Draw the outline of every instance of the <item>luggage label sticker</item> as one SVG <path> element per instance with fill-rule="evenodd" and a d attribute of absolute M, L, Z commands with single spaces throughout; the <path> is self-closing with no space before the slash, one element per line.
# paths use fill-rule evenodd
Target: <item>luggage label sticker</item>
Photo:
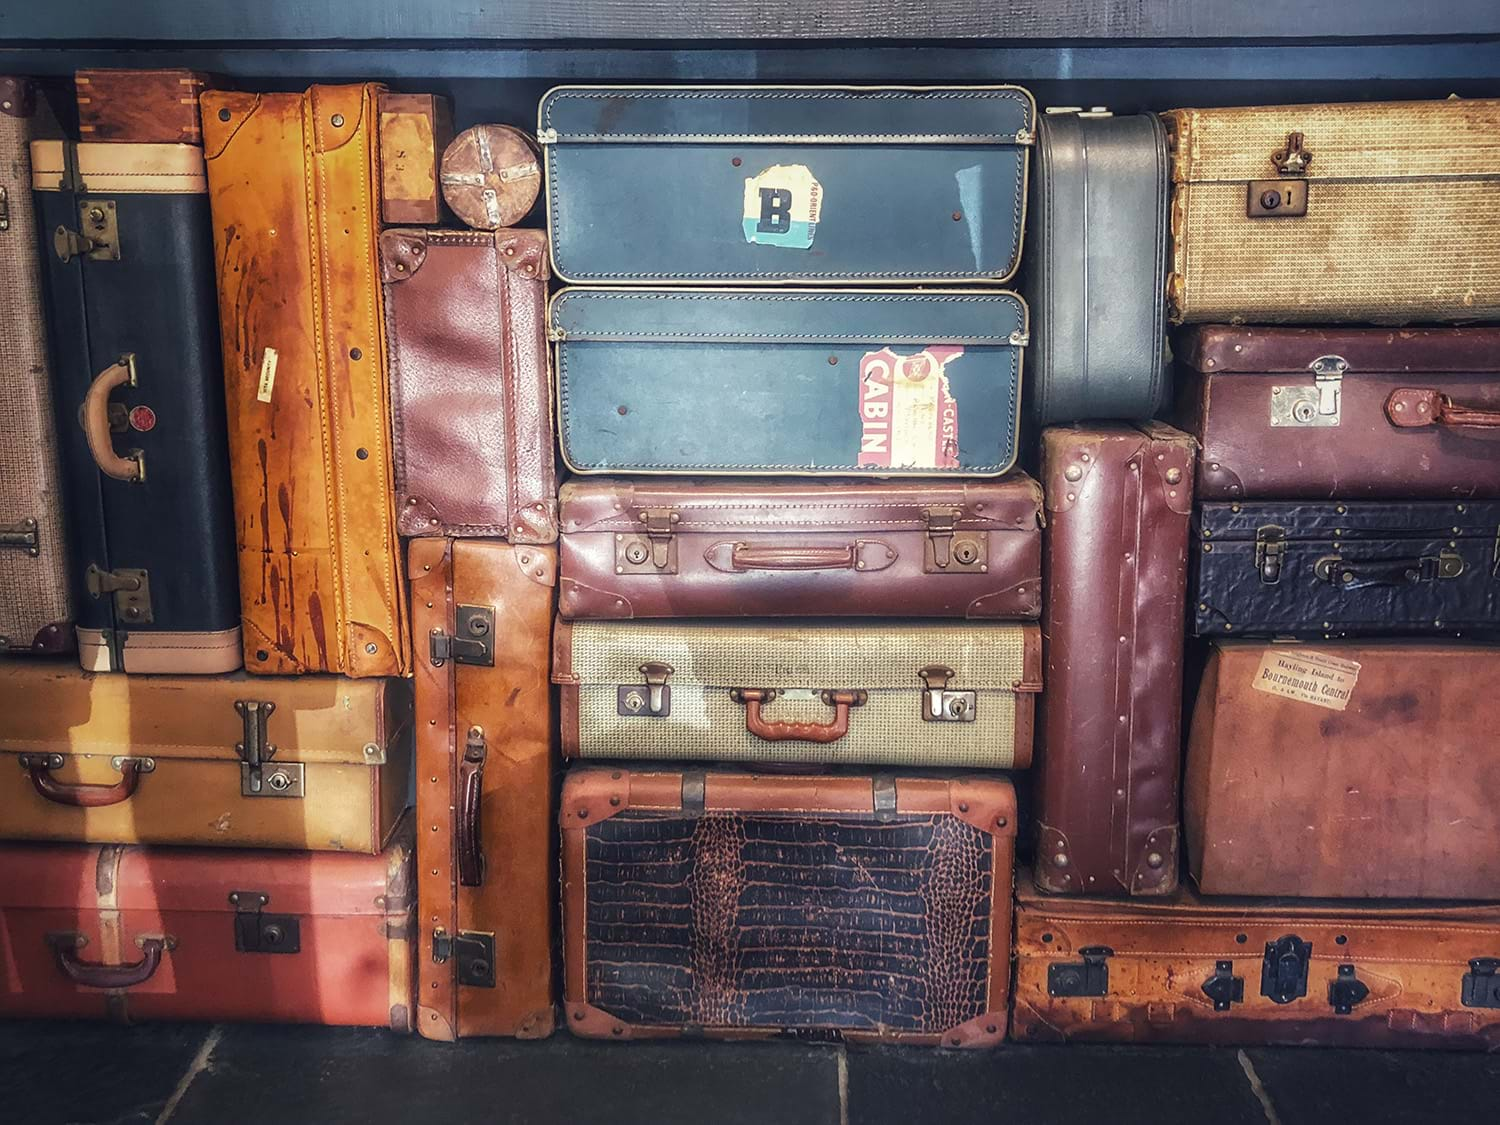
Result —
<path fill-rule="evenodd" d="M 268 403 L 272 400 L 278 357 L 276 350 L 267 346 L 264 350 L 256 397 L 259 402 Z"/>
<path fill-rule="evenodd" d="M 1361 664 L 1312 651 L 1290 650 L 1274 646 L 1264 652 L 1252 685 L 1255 690 L 1341 712 L 1345 710 L 1354 690 Z"/>
<path fill-rule="evenodd" d="M 859 369 L 859 410 L 862 428 L 857 465 L 862 468 L 958 468 L 958 407 L 950 391 L 946 367 L 963 355 L 963 347 L 930 345 L 914 356 L 900 356 L 889 348 L 863 355 Z"/>
<path fill-rule="evenodd" d="M 806 249 L 811 247 L 821 212 L 822 186 L 805 165 L 775 165 L 745 180 L 743 226 L 746 242 L 756 244 Z"/>

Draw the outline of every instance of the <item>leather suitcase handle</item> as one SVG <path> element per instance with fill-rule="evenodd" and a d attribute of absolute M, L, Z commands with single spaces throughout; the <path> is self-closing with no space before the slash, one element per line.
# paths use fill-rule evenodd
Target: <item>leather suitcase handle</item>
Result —
<path fill-rule="evenodd" d="M 75 947 L 67 941 L 54 939 L 52 944 L 57 966 L 70 980 L 86 987 L 104 989 L 126 988 L 141 984 L 151 978 L 159 968 L 167 943 L 166 939 L 153 937 L 142 940 L 142 959 L 132 964 L 110 965 L 85 961 L 78 957 Z"/>
<path fill-rule="evenodd" d="M 1436 425 L 1458 428 L 1500 428 L 1500 411 L 1464 406 L 1455 403 L 1449 396 L 1431 388 L 1400 388 L 1391 392 L 1385 404 L 1385 413 L 1391 424 L 1399 428 L 1417 428 Z"/>
<path fill-rule="evenodd" d="M 857 561 L 857 548 L 855 544 L 839 547 L 793 546 L 754 546 L 743 543 L 734 543 L 731 555 L 731 566 L 736 570 L 812 571 L 819 570 L 854 569 Z"/>
<path fill-rule="evenodd" d="M 1360 560 L 1337 556 L 1325 556 L 1314 563 L 1314 572 L 1317 577 L 1342 590 L 1355 590 L 1373 587 L 1405 587 L 1457 577 L 1463 573 L 1465 566 L 1463 557 L 1452 551 L 1443 551 L 1438 554 L 1391 559 Z"/>
<path fill-rule="evenodd" d="M 486 751 L 483 730 L 473 726 L 469 731 L 464 753 L 459 766 L 459 798 L 457 811 L 457 866 L 459 883 L 464 886 L 481 886 L 484 881 L 485 869 L 482 845 L 481 810 L 483 772 Z"/>
<path fill-rule="evenodd" d="M 761 706 L 776 694 L 769 689 L 736 689 L 731 695 L 745 706 L 746 729 L 757 737 L 767 741 L 803 741 L 826 744 L 838 741 L 848 733 L 850 708 L 864 703 L 866 696 L 862 691 L 832 691 L 823 693 L 825 701 L 835 707 L 834 719 L 826 724 L 801 721 L 767 721 L 762 717 Z"/>
<path fill-rule="evenodd" d="M 35 789 L 44 798 L 55 803 L 75 807 L 93 808 L 114 805 L 130 799 L 138 789 L 141 773 L 138 762 L 129 759 L 120 764 L 121 780 L 113 785 L 67 784 L 56 781 L 51 775 L 52 765 L 45 759 L 28 765 L 28 774 Z"/>
<path fill-rule="evenodd" d="M 127 354 L 97 375 L 84 398 L 82 421 L 88 446 L 95 463 L 104 474 L 114 479 L 131 482 L 143 481 L 145 477 L 144 456 L 139 450 L 126 457 L 119 456 L 113 448 L 108 417 L 108 399 L 117 387 L 137 385 L 134 354 Z"/>

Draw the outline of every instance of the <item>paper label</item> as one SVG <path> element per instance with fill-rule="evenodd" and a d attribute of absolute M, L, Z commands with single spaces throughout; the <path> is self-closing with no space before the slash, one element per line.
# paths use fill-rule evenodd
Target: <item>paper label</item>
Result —
<path fill-rule="evenodd" d="M 1337 711 L 1345 710 L 1354 690 L 1361 664 L 1317 652 L 1273 646 L 1267 649 L 1255 674 L 1253 686 L 1256 690 Z"/>
<path fill-rule="evenodd" d="M 811 247 L 821 212 L 822 187 L 805 165 L 774 165 L 745 181 L 743 216 L 743 230 L 748 243 L 807 249 Z"/>
<path fill-rule="evenodd" d="M 950 392 L 946 367 L 964 354 L 961 346 L 931 346 L 912 356 L 900 356 L 888 348 L 865 354 L 860 363 L 859 409 L 862 428 L 858 466 L 864 468 L 958 468 L 958 407 Z"/>
<path fill-rule="evenodd" d="M 267 347 L 264 352 L 257 392 L 257 401 L 265 403 L 270 403 L 272 396 L 277 366 L 278 354 L 273 348 Z"/>

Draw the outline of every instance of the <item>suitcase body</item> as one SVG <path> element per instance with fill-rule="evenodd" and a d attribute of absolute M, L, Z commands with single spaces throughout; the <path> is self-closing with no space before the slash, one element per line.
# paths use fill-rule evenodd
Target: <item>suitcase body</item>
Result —
<path fill-rule="evenodd" d="M 1211 652 L 1193 715 L 1186 762 L 1184 816 L 1190 868 L 1202 893 L 1318 897 L 1500 899 L 1500 807 L 1495 732 L 1500 729 L 1500 651 L 1483 645 L 1409 642 L 1289 644 L 1218 643 Z"/>
<path fill-rule="evenodd" d="M 194 145 L 89 143 L 76 146 L 38 140 L 31 150 L 55 382 L 54 402 L 70 524 L 71 570 L 81 664 L 94 671 L 218 674 L 239 667 L 241 636 L 223 386 L 219 373 L 220 344 L 214 312 L 213 248 L 202 150 Z"/>
<path fill-rule="evenodd" d="M 1005 281 L 1014 273 L 1020 256 L 1029 154 L 1036 128 L 1034 99 L 1021 88 L 635 87 L 557 87 L 541 100 L 538 135 L 544 150 L 549 226 L 555 272 L 567 281 L 669 283 L 894 283 Z"/>
<path fill-rule="evenodd" d="M 314 86 L 304 95 L 207 92 L 203 97 L 207 159 L 219 277 L 219 299 L 237 522 L 246 668 L 255 673 L 295 675 L 326 671 L 357 677 L 400 675 L 409 667 L 405 596 L 392 494 L 389 397 L 376 225 L 379 189 L 376 109 L 380 86 Z"/>
<path fill-rule="evenodd" d="M 556 887 L 552 845 L 553 779 L 551 748 L 555 726 L 546 666 L 556 566 L 553 548 L 463 540 L 419 539 L 410 544 L 415 633 L 430 640 L 416 661 L 417 821 L 423 842 L 418 881 L 418 1033 L 443 1040 L 478 1035 L 546 1036 L 555 1028 L 552 945 Z M 479 634 L 470 627 L 477 614 L 486 626 Z"/>
<path fill-rule="evenodd" d="M 1040 634 L 1036 625 L 984 623 L 838 622 L 788 620 L 784 623 L 717 621 L 633 623 L 559 620 L 554 634 L 553 681 L 561 686 L 561 747 L 565 757 L 725 760 L 770 764 L 833 763 L 938 767 L 1021 768 L 1030 763 L 1035 695 L 1040 689 Z"/>
<path fill-rule="evenodd" d="M 1171 400 L 1170 369 L 1164 360 L 1166 251 L 1169 176 L 1165 129 L 1156 115 L 1110 116 L 1096 112 L 1047 112 L 1039 123 L 1036 178 L 1032 190 L 1033 238 L 1027 254 L 1025 290 L 1034 316 L 1028 380 L 1028 416 L 1041 424 L 1086 419 L 1149 419 Z"/>
<path fill-rule="evenodd" d="M 1172 263 L 1167 295 L 1175 322 L 1408 324 L 1495 319 L 1500 309 L 1500 99 L 1173 110 L 1165 115 L 1173 152 Z"/>
<path fill-rule="evenodd" d="M 523 543 L 551 543 L 557 536 L 557 491 L 545 330 L 547 275 L 545 236 L 535 231 L 474 232 L 402 228 L 383 231 L 380 239 L 390 365 L 395 490 L 399 531 L 404 535 L 500 537 Z"/>
<path fill-rule="evenodd" d="M 157 1020 L 387 1026 L 398 1031 L 411 1030 L 412 956 L 411 834 L 409 825 L 383 854 L 368 856 L 105 846 L 6 844 L 0 855 L 0 1017 L 106 1018 L 117 1022 Z"/>
<path fill-rule="evenodd" d="M 34 89 L 26 79 L 0 77 L 0 188 L 8 208 L 5 230 L 0 232 L 0 290 L 8 312 L 5 329 L 0 332 L 0 385 L 9 408 L 0 417 L 0 653 L 58 653 L 72 650 L 75 640 L 62 481 L 53 398 L 55 391 L 45 326 L 36 215 L 31 192 L 30 140 L 37 107 Z"/>
<path fill-rule="evenodd" d="M 1001 290 L 905 291 L 610 290 L 564 289 L 552 299 L 548 317 L 555 353 L 561 450 L 567 465 L 577 473 L 690 473 L 736 475 L 997 476 L 1014 464 L 1027 311 L 1019 297 Z"/>
<path fill-rule="evenodd" d="M 579 769 L 567 775 L 562 800 L 565 1001 L 568 1027 L 577 1035 L 616 1039 L 702 1034 L 725 1038 L 794 1035 L 966 1047 L 996 1046 L 1006 1031 L 1015 817 L 1014 792 L 1004 778 L 920 779 L 882 776 L 798 777 Z"/>
<path fill-rule="evenodd" d="M 1048 497 L 1043 632 L 1044 682 L 1039 738 L 1037 883 L 1049 892 L 1098 895 L 1167 894 L 1177 885 L 1180 736 L 1188 545 L 1195 451 L 1193 439 L 1158 422 L 1139 427 L 1115 424 L 1048 427 L 1042 434 L 1043 475 Z"/>
<path fill-rule="evenodd" d="M 403 681 L 354 681 L 328 676 L 265 681 L 240 674 L 214 678 L 98 675 L 52 665 L 11 661 L 0 672 L 0 816 L 7 838 L 95 843 L 195 845 L 340 851 L 374 854 L 384 845 L 409 799 L 411 760 L 411 692 Z"/>
<path fill-rule="evenodd" d="M 1203 451 L 1197 496 L 1206 500 L 1275 499 L 1445 499 L 1500 498 L 1500 328 L 1431 328 L 1395 332 L 1362 328 L 1248 328 L 1214 325 L 1190 329 L 1178 340 L 1177 357 L 1187 376 L 1183 396 L 1184 426 L 1199 439 Z"/>
<path fill-rule="evenodd" d="M 399 94 L 387 92 L 379 95 L 379 147 L 381 182 L 381 222 L 390 225 L 434 225 L 443 220 L 444 212 L 438 178 L 439 158 L 452 138 L 453 131 L 450 102 L 445 97 L 427 94 Z"/>
<path fill-rule="evenodd" d="M 1016 473 L 1000 480 L 977 482 L 774 482 L 584 479 L 563 484 L 560 612 L 568 618 L 825 615 L 997 618 L 1035 618 L 1041 610 L 1041 488 L 1027 476 Z"/>
<path fill-rule="evenodd" d="M 1032 1042 L 1105 1042 L 1444 1048 L 1494 1051 L 1500 1044 L 1500 907 L 1492 905 L 1390 904 L 1197 898 L 1186 886 L 1169 899 L 1058 898 L 1041 894 L 1023 876 L 1017 887 L 1015 999 L 1012 1038 Z"/>
<path fill-rule="evenodd" d="M 183 69 L 91 69 L 77 71 L 75 77 L 80 139 L 86 142 L 122 142 L 203 145 L 203 136 L 199 97 L 215 80 L 207 74 Z"/>
<path fill-rule="evenodd" d="M 1496 569 L 1496 544 L 1500 537 L 1500 501 L 1362 501 L 1346 503 L 1253 501 L 1244 503 L 1209 502 L 1198 505 L 1195 515 L 1194 632 L 1198 635 L 1309 635 L 1486 632 L 1500 628 L 1500 573 Z"/>

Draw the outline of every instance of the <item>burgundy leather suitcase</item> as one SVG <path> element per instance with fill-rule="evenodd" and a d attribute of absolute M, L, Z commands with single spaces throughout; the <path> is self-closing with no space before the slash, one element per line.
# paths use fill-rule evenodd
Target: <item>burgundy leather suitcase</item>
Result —
<path fill-rule="evenodd" d="M 1257 328 L 1211 325 L 1183 331 L 1176 352 L 1183 379 L 1182 424 L 1203 446 L 1196 495 L 1207 500 L 1276 499 L 1452 499 L 1500 497 L 1500 328 Z"/>
<path fill-rule="evenodd" d="M 836 615 L 1036 619 L 1041 608 L 1041 489 L 1029 476 L 1016 472 L 994 481 L 857 481 L 799 482 L 662 479 L 653 480 L 591 479 L 570 481 L 562 486 L 561 614 L 567 618 Z"/>
<path fill-rule="evenodd" d="M 1048 502 L 1044 562 L 1043 683 L 1039 753 L 1037 884 L 1049 892 L 1100 895 L 1169 894 L 1178 884 L 1180 730 L 1189 528 L 1195 453 L 1194 439 L 1161 423 L 1111 424 L 1056 426 L 1042 432 L 1042 463 Z"/>

